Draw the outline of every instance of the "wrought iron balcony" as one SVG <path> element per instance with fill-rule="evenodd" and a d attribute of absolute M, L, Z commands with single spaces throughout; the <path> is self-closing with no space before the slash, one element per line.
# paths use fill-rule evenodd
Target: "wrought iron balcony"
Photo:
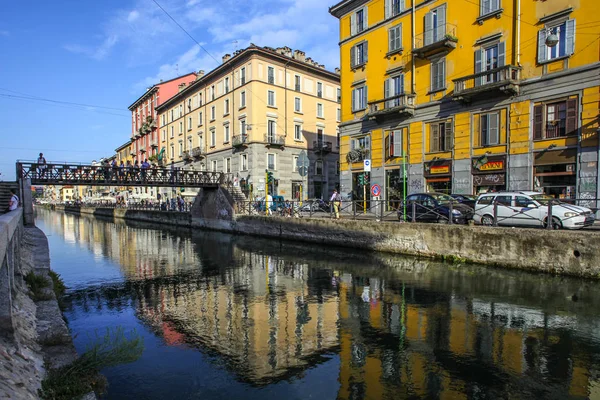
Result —
<path fill-rule="evenodd" d="M 385 116 L 399 115 L 403 115 L 408 117 L 414 115 L 415 107 L 415 100 L 416 96 L 412 94 L 402 94 L 375 101 L 369 102 L 369 119 L 379 119 Z"/>
<path fill-rule="evenodd" d="M 313 149 L 315 152 L 322 153 L 330 153 L 332 150 L 332 144 L 331 142 L 327 142 L 320 140 L 316 140 L 318 141 L 313 141 Z"/>
<path fill-rule="evenodd" d="M 445 25 L 434 28 L 420 34 L 415 37 L 415 46 L 413 49 L 413 53 L 420 58 L 424 58 L 447 50 L 451 50 L 457 47 L 458 38 L 456 35 L 456 26 L 446 23 Z"/>
<path fill-rule="evenodd" d="M 192 157 L 193 157 L 197 159 L 204 157 L 204 152 L 202 148 L 200 147 L 196 147 L 192 149 L 191 152 Z"/>
<path fill-rule="evenodd" d="M 285 145 L 285 135 L 269 134 L 268 133 L 264 135 L 264 142 L 265 142 L 267 146 L 280 147 L 286 146 Z"/>
<path fill-rule="evenodd" d="M 522 68 L 510 65 L 508 65 L 486 71 L 474 74 L 453 80 L 454 84 L 454 88 L 453 99 L 458 100 L 467 100 L 480 95 L 487 94 L 491 91 L 497 91 L 509 94 L 519 94 L 520 70 Z"/>
<path fill-rule="evenodd" d="M 234 147 L 238 147 L 247 146 L 248 141 L 249 143 L 249 138 L 247 134 L 242 134 L 240 135 L 236 135 L 232 136 L 232 146 Z"/>

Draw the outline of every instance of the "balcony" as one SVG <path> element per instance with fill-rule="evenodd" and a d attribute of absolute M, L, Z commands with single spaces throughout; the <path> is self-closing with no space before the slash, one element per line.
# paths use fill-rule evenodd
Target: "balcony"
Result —
<path fill-rule="evenodd" d="M 184 152 L 183 150 L 182 156 L 183 160 L 192 160 L 192 155 L 191 155 L 189 150 L 185 150 Z"/>
<path fill-rule="evenodd" d="M 155 139 L 151 141 L 151 147 L 154 148 L 158 148 L 158 141 Z"/>
<path fill-rule="evenodd" d="M 456 48 L 458 40 L 456 33 L 456 26 L 450 24 L 446 24 L 424 32 L 415 37 L 415 48 L 411 51 L 419 58 L 426 58 L 433 55 Z"/>
<path fill-rule="evenodd" d="M 351 150 L 346 154 L 346 158 L 347 162 L 351 164 L 361 162 L 366 159 L 370 159 L 370 149 L 364 148 L 356 148 Z"/>
<path fill-rule="evenodd" d="M 271 134 L 265 134 L 264 137 L 264 141 L 267 147 L 284 147 L 285 145 L 285 136 L 283 135 Z"/>
<path fill-rule="evenodd" d="M 371 120 L 380 120 L 387 116 L 397 116 L 410 117 L 414 115 L 415 109 L 415 100 L 416 96 L 412 94 L 402 94 L 383 99 L 369 102 L 369 113 L 368 118 Z"/>
<path fill-rule="evenodd" d="M 316 140 L 318 141 L 313 141 L 313 149 L 316 153 L 327 154 L 325 153 L 330 153 L 332 150 L 332 144 L 331 142 L 327 142 L 320 140 Z"/>
<path fill-rule="evenodd" d="M 133 150 L 131 152 L 130 150 L 130 154 L 133 158 L 134 157 L 137 155 L 137 152 Z"/>
<path fill-rule="evenodd" d="M 236 135 L 232 136 L 232 145 L 234 148 L 245 147 L 246 147 L 248 142 L 249 142 L 249 138 L 247 134 L 242 134 L 240 135 Z"/>
<path fill-rule="evenodd" d="M 193 158 L 198 159 L 199 159 L 204 157 L 204 153 L 202 148 L 200 147 L 196 147 L 191 150 L 191 154 Z"/>
<path fill-rule="evenodd" d="M 461 78 L 453 80 L 454 84 L 453 100 L 468 101 L 475 97 L 485 95 L 489 96 L 493 92 L 500 92 L 506 94 L 514 95 L 519 93 L 520 72 L 521 68 L 509 65 L 474 74 Z"/>

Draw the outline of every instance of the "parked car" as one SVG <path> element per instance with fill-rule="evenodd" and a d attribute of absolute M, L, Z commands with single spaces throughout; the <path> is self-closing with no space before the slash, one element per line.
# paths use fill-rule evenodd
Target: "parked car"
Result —
<path fill-rule="evenodd" d="M 465 194 L 450 194 L 451 197 L 459 202 L 468 206 L 474 209 L 477 198 L 477 196 Z"/>
<path fill-rule="evenodd" d="M 494 219 L 494 203 L 497 203 L 497 224 L 504 226 L 518 226 L 545 227 L 548 221 L 548 202 L 552 199 L 552 222 L 554 229 L 577 229 L 594 224 L 595 216 L 591 209 L 566 203 L 540 192 L 500 192 L 480 195 L 476 203 L 474 221 L 479 224 L 486 225 L 493 225 Z"/>
<path fill-rule="evenodd" d="M 406 221 L 412 221 L 412 204 L 415 203 L 415 220 L 418 222 L 434 222 L 445 223 L 449 221 L 450 209 L 450 205 L 452 202 L 452 223 L 465 224 L 473 217 L 474 212 L 472 208 L 457 201 L 448 195 L 440 193 L 433 192 L 431 193 L 420 193 L 412 194 L 406 197 L 407 206 L 398 208 L 398 220 L 404 220 L 404 212 L 406 208 Z"/>
<path fill-rule="evenodd" d="M 312 211 L 313 213 L 316 212 L 329 212 L 330 208 L 328 203 L 321 199 L 309 199 L 304 201 L 302 207 L 299 209 L 302 211 L 308 212 Z"/>
<path fill-rule="evenodd" d="M 276 196 L 271 196 L 273 200 L 270 200 L 269 209 L 273 212 L 280 210 L 284 207 L 285 203 L 284 197 L 282 196 L 274 195 Z M 261 212 L 265 212 L 266 208 L 266 206 L 265 197 L 263 197 L 257 202 L 256 207 L 256 209 Z"/>

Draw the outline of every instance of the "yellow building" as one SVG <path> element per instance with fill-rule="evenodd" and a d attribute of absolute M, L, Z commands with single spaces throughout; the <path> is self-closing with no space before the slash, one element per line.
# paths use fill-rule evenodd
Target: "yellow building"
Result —
<path fill-rule="evenodd" d="M 405 184 L 409 193 L 432 191 L 451 193 L 479 193 L 491 190 L 539 190 L 560 197 L 587 199 L 596 199 L 598 192 L 598 106 L 600 98 L 598 20 L 592 1 L 576 0 L 533 1 L 469 0 L 343 0 L 329 9 L 340 21 L 341 81 L 342 92 L 341 157 L 341 187 L 344 193 L 353 191 L 360 198 L 363 192 L 357 178 L 363 170 L 363 159 L 371 159 L 372 169 L 369 182 L 381 184 L 386 199 L 402 198 Z"/>
<path fill-rule="evenodd" d="M 60 198 L 62 203 L 74 200 L 74 196 L 76 193 L 74 189 L 74 186 L 68 185 L 60 187 Z"/>
<path fill-rule="evenodd" d="M 265 195 L 265 170 L 271 170 L 274 180 L 268 193 L 281 195 L 288 199 L 299 198 L 302 184 L 308 184 L 308 192 L 304 188 L 303 197 L 327 197 L 339 183 L 338 166 L 339 156 L 337 130 L 340 112 L 339 74 L 330 72 L 298 50 L 294 51 L 287 47 L 274 49 L 253 46 L 223 57 L 223 63 L 207 75 L 200 71 L 195 82 L 188 86 L 180 85 L 180 92 L 158 107 L 160 136 L 159 143 L 166 164 L 179 168 L 225 172 L 233 174 L 234 180 L 247 195 Z M 309 158 L 308 180 L 298 172 L 297 159 L 303 150 Z"/>

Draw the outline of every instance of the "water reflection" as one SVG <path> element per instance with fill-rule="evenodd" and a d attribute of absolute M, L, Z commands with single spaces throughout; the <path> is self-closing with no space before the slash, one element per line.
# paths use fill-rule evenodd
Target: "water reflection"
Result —
<path fill-rule="evenodd" d="M 302 393 L 309 393 L 311 383 L 305 376 L 312 369 L 339 359 L 339 366 L 326 377 L 342 399 L 442 398 L 457 399 L 537 398 L 552 399 L 600 399 L 600 319 L 596 313 L 600 298 L 600 286 L 593 282 L 474 267 L 450 267 L 423 260 L 362 253 L 212 233 L 148 229 L 148 225 L 113 222 L 40 211 L 38 218 L 45 231 L 62 236 L 66 243 L 72 243 L 118 265 L 122 279 L 101 283 L 103 270 L 70 293 L 69 319 L 99 313 L 111 325 L 111 316 L 132 308 L 138 319 L 168 346 L 179 347 L 218 359 L 226 378 L 245 385 L 243 397 L 278 398 L 282 396 L 259 390 L 289 381 Z M 164 383 L 149 378 L 141 381 L 148 393 Z M 170 392 L 176 397 L 190 396 L 191 391 L 182 384 Z M 121 373 L 136 374 L 137 363 L 121 368 Z M 132 389 L 122 382 L 117 387 L 123 394 Z M 69 265 L 60 265 L 59 273 L 69 272 Z M 205 393 L 206 398 L 224 397 Z M 161 366 L 176 369 L 176 364 Z"/>

